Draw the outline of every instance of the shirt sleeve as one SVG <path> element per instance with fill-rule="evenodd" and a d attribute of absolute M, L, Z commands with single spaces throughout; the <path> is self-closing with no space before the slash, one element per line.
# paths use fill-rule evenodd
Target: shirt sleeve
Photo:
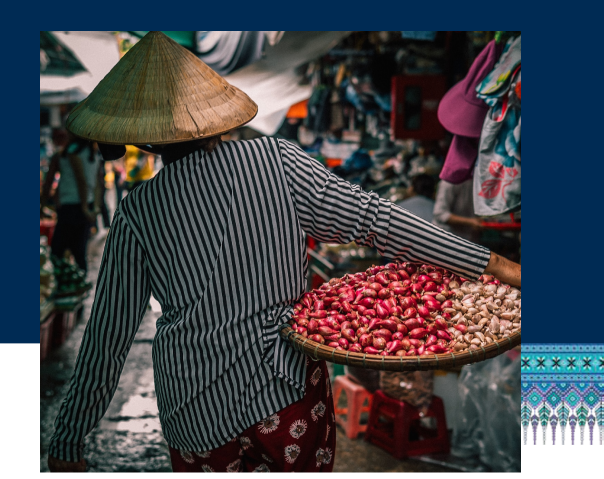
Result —
<path fill-rule="evenodd" d="M 438 186 L 433 216 L 433 220 L 440 224 L 446 224 L 452 214 L 451 207 L 454 201 L 454 191 L 451 184 L 441 180 Z"/>
<path fill-rule="evenodd" d="M 130 227 L 118 210 L 115 215 L 102 259 L 92 311 L 82 340 L 69 390 L 55 422 L 55 432 L 51 439 L 49 454 L 61 460 L 78 462 L 82 457 L 84 437 L 96 426 L 106 411 L 115 392 L 128 353 L 145 312 L 150 296 L 150 285 L 145 252 L 135 237 Z"/>
<path fill-rule="evenodd" d="M 317 161 L 308 156 L 302 149 L 288 141 L 278 140 L 284 171 L 302 229 L 313 238 L 323 242 L 345 244 L 353 241 L 362 246 L 375 247 L 381 255 L 400 261 L 425 262 L 448 269 L 463 277 L 476 278 L 482 274 L 491 256 L 488 249 L 459 237 L 436 226 L 373 193 L 369 193 L 331 173 Z"/>

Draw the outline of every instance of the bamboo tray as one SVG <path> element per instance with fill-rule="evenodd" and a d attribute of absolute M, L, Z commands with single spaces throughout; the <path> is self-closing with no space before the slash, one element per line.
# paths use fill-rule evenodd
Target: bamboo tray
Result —
<path fill-rule="evenodd" d="M 282 338 L 290 342 L 294 348 L 316 360 L 324 360 L 329 362 L 361 368 L 388 371 L 406 371 L 439 369 L 465 365 L 482 361 L 495 357 L 513 348 L 521 343 L 521 335 L 519 331 L 505 338 L 473 351 L 469 350 L 456 353 L 449 353 L 426 356 L 411 356 L 407 357 L 389 356 L 384 356 L 344 351 L 338 351 L 334 348 L 319 344 L 293 331 L 287 323 L 281 327 L 280 334 Z"/>

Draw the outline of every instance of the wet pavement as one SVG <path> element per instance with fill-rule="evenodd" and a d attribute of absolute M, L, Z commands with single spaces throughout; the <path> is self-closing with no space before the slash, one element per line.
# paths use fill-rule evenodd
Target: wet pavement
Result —
<path fill-rule="evenodd" d="M 152 342 L 155 332 L 155 322 L 161 313 L 155 308 L 149 308 L 134 341 L 123 370 L 116 393 L 105 415 L 98 425 L 86 438 L 85 458 L 90 472 L 171 472 L 168 448 L 161 431 L 155 395 L 151 352 Z M 40 430 L 40 471 L 47 472 L 47 453 L 49 442 L 54 430 L 53 424 L 68 388 L 79 347 L 91 309 L 93 298 L 92 293 L 85 301 L 83 315 L 67 340 L 61 347 L 53 350 L 41 365 Z M 361 436 L 356 440 L 349 440 L 338 425 L 334 472 L 431 472 L 450 471 L 451 469 L 413 459 L 399 461 L 381 449 L 364 441 Z M 95 283 L 106 237 L 106 231 L 102 231 L 89 242 L 89 279 Z"/>

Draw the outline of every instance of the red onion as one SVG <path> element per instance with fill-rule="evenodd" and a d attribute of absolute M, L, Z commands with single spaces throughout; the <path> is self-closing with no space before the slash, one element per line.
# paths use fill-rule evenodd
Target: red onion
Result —
<path fill-rule="evenodd" d="M 307 327 L 309 323 L 309 320 L 306 318 L 300 318 L 296 320 L 296 321 L 299 326 Z"/>
<path fill-rule="evenodd" d="M 376 275 L 375 281 L 383 286 L 387 286 L 388 285 L 390 281 L 383 272 L 381 272 Z"/>
<path fill-rule="evenodd" d="M 417 348 L 417 355 L 422 355 L 424 352 L 426 347 L 423 344 Z"/>
<path fill-rule="evenodd" d="M 386 345 L 386 341 L 384 338 L 380 337 L 374 337 L 372 346 L 379 351 L 385 349 Z"/>
<path fill-rule="evenodd" d="M 344 349 L 348 349 L 349 345 L 349 341 L 348 340 L 344 338 L 340 338 L 338 341 L 339 345 Z"/>
<path fill-rule="evenodd" d="M 386 288 L 382 288 L 378 293 L 378 298 L 382 299 L 383 300 L 388 299 L 392 294 L 392 290 Z"/>
<path fill-rule="evenodd" d="M 397 333 L 402 333 L 400 334 L 406 335 L 408 331 L 408 329 L 406 325 L 402 323 L 398 323 L 397 326 Z"/>
<path fill-rule="evenodd" d="M 428 326 L 426 328 L 429 334 L 436 334 L 437 329 L 438 330 L 435 324 L 431 323 L 433 324 L 426 325 Z"/>
<path fill-rule="evenodd" d="M 313 308 L 316 312 L 317 311 L 325 309 L 324 304 L 324 302 L 320 300 L 315 300 L 313 304 Z"/>
<path fill-rule="evenodd" d="M 380 321 L 377 325 L 378 327 L 387 329 L 388 330 L 392 333 L 396 332 L 397 330 L 397 323 L 394 321 L 390 319 Z"/>
<path fill-rule="evenodd" d="M 372 318 L 368 327 L 368 330 L 371 331 L 376 328 L 380 320 L 377 318 Z"/>
<path fill-rule="evenodd" d="M 421 339 L 425 337 L 428 333 L 428 331 L 424 328 L 417 328 L 410 331 L 409 336 L 413 339 Z"/>
<path fill-rule="evenodd" d="M 370 334 L 364 334 L 360 336 L 358 341 L 361 346 L 364 347 L 371 346 L 373 343 L 373 336 Z"/>
<path fill-rule="evenodd" d="M 308 332 L 306 328 L 304 327 L 298 326 L 296 332 L 301 335 L 305 337 L 309 336 L 308 335 Z"/>
<path fill-rule="evenodd" d="M 430 317 L 430 313 L 429 308 L 424 305 L 425 306 L 420 306 L 417 308 L 418 314 L 422 317 Z"/>
<path fill-rule="evenodd" d="M 340 324 L 342 330 L 350 328 L 352 328 L 352 325 L 350 321 L 345 321 Z"/>
<path fill-rule="evenodd" d="M 406 309 L 405 309 L 403 313 L 402 318 L 406 319 L 414 317 L 417 313 L 417 312 L 416 308 L 411 307 Z"/>
<path fill-rule="evenodd" d="M 359 304 L 367 308 L 371 308 L 375 302 L 375 299 L 374 299 L 370 297 L 365 297 L 359 301 Z"/>
<path fill-rule="evenodd" d="M 332 341 L 328 343 L 327 346 L 334 348 L 337 348 L 339 346 L 339 342 L 335 341 Z"/>
<path fill-rule="evenodd" d="M 433 273 L 429 273 L 428 275 L 432 281 L 433 281 L 436 283 L 441 283 L 443 279 L 443 275 L 439 272 L 431 272 Z"/>
<path fill-rule="evenodd" d="M 353 343 L 357 342 L 357 338 L 354 330 L 352 329 L 343 329 L 341 332 L 341 336 L 346 340 L 351 343 Z"/>
<path fill-rule="evenodd" d="M 313 319 L 309 321 L 307 328 L 309 332 L 309 333 L 314 334 L 317 332 L 318 332 L 318 322 Z"/>
<path fill-rule="evenodd" d="M 355 335 L 356 333 L 356 337 L 359 338 L 364 334 L 370 333 L 369 332 L 367 328 L 368 327 L 361 327 L 357 329 Z"/>
<path fill-rule="evenodd" d="M 344 300 L 344 301 L 341 302 L 341 308 L 343 312 L 347 314 L 353 311 L 350 303 L 349 302 Z"/>
<path fill-rule="evenodd" d="M 441 305 L 442 308 L 452 308 L 453 306 L 453 302 L 450 300 L 445 300 Z"/>
<path fill-rule="evenodd" d="M 367 309 L 366 307 L 361 305 L 357 305 L 357 312 L 362 315 L 364 314 Z"/>
<path fill-rule="evenodd" d="M 424 282 L 430 281 L 430 277 L 425 274 L 420 274 L 417 279 L 417 281 L 421 283 L 426 283 Z"/>
<path fill-rule="evenodd" d="M 404 310 L 410 308 L 414 308 L 418 307 L 416 302 L 413 298 L 409 297 L 405 297 L 399 300 L 400 305 Z"/>
<path fill-rule="evenodd" d="M 392 338 L 392 332 L 387 329 L 382 328 L 373 332 L 373 334 L 374 338 L 378 338 L 380 337 L 386 340 L 386 341 L 390 341 Z"/>
<path fill-rule="evenodd" d="M 438 329 L 442 330 L 446 330 L 448 327 L 447 323 L 441 318 L 436 318 L 435 320 L 435 324 Z"/>
<path fill-rule="evenodd" d="M 376 316 L 376 312 L 375 309 L 366 309 L 365 314 L 366 317 L 374 317 Z"/>
<path fill-rule="evenodd" d="M 389 347 L 388 348 L 388 352 L 390 353 L 394 353 L 400 350 L 401 350 L 405 349 L 403 344 L 400 340 L 395 340 L 391 342 Z"/>
<path fill-rule="evenodd" d="M 380 351 L 371 346 L 368 346 L 364 348 L 363 351 L 364 352 L 368 354 L 372 354 L 379 355 Z"/>
<path fill-rule="evenodd" d="M 417 318 L 412 318 L 405 321 L 404 320 L 404 325 L 406 326 L 408 330 L 412 330 L 417 328 L 421 326 L 421 325 Z"/>
<path fill-rule="evenodd" d="M 376 282 L 374 282 L 369 284 L 368 288 L 376 292 L 377 293 L 383 289 L 383 287 L 380 283 Z"/>
<path fill-rule="evenodd" d="M 437 338 L 435 335 L 431 334 L 430 334 L 426 340 L 425 344 L 426 346 L 430 346 L 437 343 Z"/>
<path fill-rule="evenodd" d="M 405 336 L 402 332 L 394 332 L 392 336 L 392 340 L 403 340 Z"/>
<path fill-rule="evenodd" d="M 331 335 L 336 334 L 336 331 L 329 327 L 326 327 L 322 326 L 320 327 L 319 328 L 319 334 L 321 334 L 323 336 L 327 336 Z"/>
<path fill-rule="evenodd" d="M 431 281 L 429 281 L 425 283 L 423 289 L 425 290 L 423 291 L 436 292 L 437 288 L 437 284 Z"/>
<path fill-rule="evenodd" d="M 383 301 L 385 306 L 389 308 L 392 311 L 393 308 L 398 306 L 398 304 L 395 298 L 393 297 L 389 297 L 391 298 L 388 298 Z"/>
<path fill-rule="evenodd" d="M 324 337 L 319 334 L 314 334 L 310 336 L 309 335 L 309 339 L 316 342 L 323 344 L 325 343 Z"/>
<path fill-rule="evenodd" d="M 340 309 L 341 307 L 341 303 L 338 301 L 336 301 L 331 304 L 331 309 L 336 311 Z"/>
<path fill-rule="evenodd" d="M 419 347 L 422 343 L 421 341 L 417 339 L 416 339 L 411 338 L 407 339 L 413 348 L 415 348 Z"/>
<path fill-rule="evenodd" d="M 325 308 L 330 308 L 332 304 L 338 300 L 338 298 L 336 297 L 325 297 L 323 300 L 323 301 Z"/>
<path fill-rule="evenodd" d="M 405 271 L 410 275 L 414 274 L 417 270 L 417 266 L 411 263 L 406 263 L 404 267 Z"/>
<path fill-rule="evenodd" d="M 418 283 L 414 283 L 411 287 L 412 292 L 416 293 L 420 293 L 423 289 L 423 288 L 422 284 Z"/>
<path fill-rule="evenodd" d="M 390 310 L 386 305 L 382 303 L 378 303 L 376 306 L 376 312 L 378 317 L 382 319 L 384 319 L 390 316 Z"/>
<path fill-rule="evenodd" d="M 309 317 L 314 318 L 320 319 L 321 318 L 326 318 L 327 316 L 327 311 L 323 310 L 318 311 L 309 313 Z"/>
<path fill-rule="evenodd" d="M 347 319 L 346 315 L 342 314 L 337 314 L 335 317 L 336 321 L 340 324 L 341 324 L 347 321 Z"/>
<path fill-rule="evenodd" d="M 327 341 L 337 341 L 339 340 L 341 336 L 338 331 L 338 333 L 324 336 L 324 339 Z"/>
<path fill-rule="evenodd" d="M 447 331 L 440 330 L 437 332 L 437 336 L 442 339 L 449 340 L 453 340 Z"/>
<path fill-rule="evenodd" d="M 416 349 L 409 349 L 406 354 L 406 356 L 416 356 L 417 354 Z"/>
<path fill-rule="evenodd" d="M 359 344 L 358 343 L 350 345 L 348 350 L 351 352 L 355 352 L 358 353 L 362 352 L 362 346 Z"/>
<path fill-rule="evenodd" d="M 407 351 L 403 349 L 404 350 L 400 350 L 395 353 L 395 355 L 400 357 L 405 356 L 407 355 Z"/>
<path fill-rule="evenodd" d="M 436 344 L 428 347 L 428 350 L 436 354 L 440 354 L 448 352 L 449 351 L 445 348 L 437 344 Z"/>
<path fill-rule="evenodd" d="M 361 326 L 361 324 L 360 319 L 355 319 L 351 321 L 351 327 L 356 330 Z"/>
<path fill-rule="evenodd" d="M 453 327 L 456 329 L 463 333 L 461 334 L 466 334 L 467 332 L 467 326 L 466 326 L 462 324 L 458 324 Z"/>

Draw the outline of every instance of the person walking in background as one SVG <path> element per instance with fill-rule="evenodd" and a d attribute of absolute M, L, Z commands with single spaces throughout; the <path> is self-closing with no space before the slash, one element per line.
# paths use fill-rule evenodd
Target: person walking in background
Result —
<path fill-rule="evenodd" d="M 433 219 L 433 212 L 435 203 L 434 199 L 435 181 L 432 176 L 425 174 L 420 174 L 413 177 L 411 181 L 411 185 L 408 189 L 407 194 L 407 198 L 397 203 L 397 204 L 430 223 Z"/>
<path fill-rule="evenodd" d="M 481 220 L 474 214 L 473 197 L 473 180 L 469 179 L 459 184 L 453 184 L 441 179 L 437 191 L 433 214 L 433 223 L 438 226 L 457 235 L 474 242 L 478 241 L 480 237 L 480 232 L 483 228 Z"/>
<path fill-rule="evenodd" d="M 95 154 L 95 147 L 92 142 L 78 138 L 70 134 L 67 144 L 64 149 L 53 155 L 43 187 L 40 203 L 41 214 L 48 201 L 51 187 L 56 171 L 60 173 L 57 200 L 57 221 L 51 247 L 52 254 L 62 259 L 68 249 L 72 253 L 79 268 L 87 272 L 87 266 L 86 253 L 91 227 L 96 224 L 96 217 L 100 210 L 100 198 L 102 187 L 99 181 L 102 166 L 101 157 Z"/>

